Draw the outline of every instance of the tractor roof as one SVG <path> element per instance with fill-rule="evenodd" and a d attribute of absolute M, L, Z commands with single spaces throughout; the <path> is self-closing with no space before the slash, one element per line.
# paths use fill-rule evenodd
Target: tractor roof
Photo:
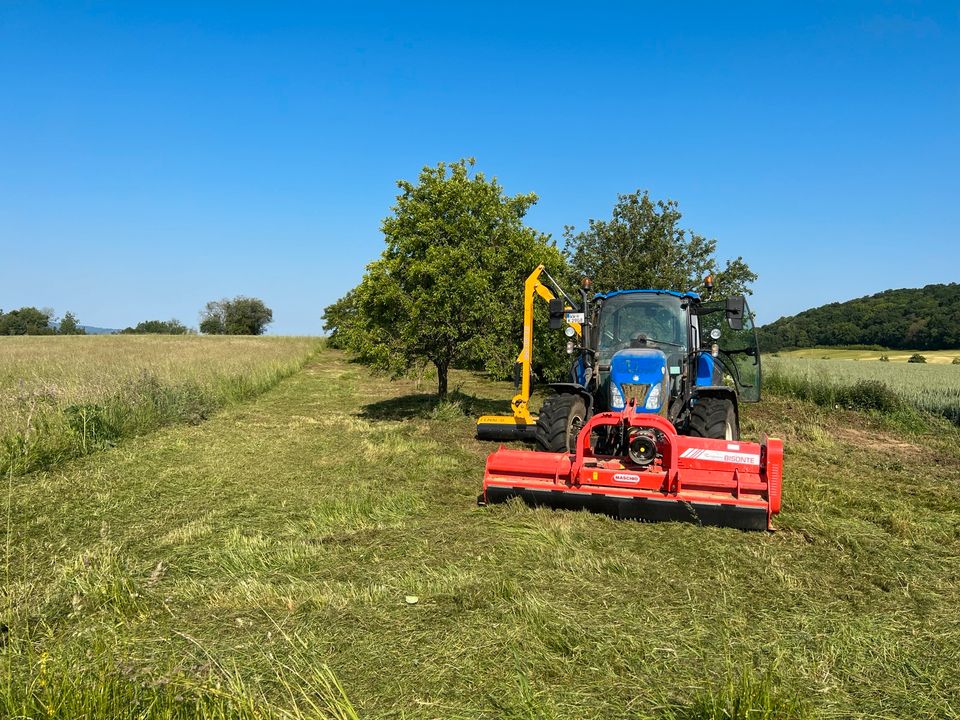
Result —
<path fill-rule="evenodd" d="M 630 290 L 619 290 L 606 293 L 598 294 L 594 297 L 601 299 L 608 299 L 615 296 L 625 294 L 658 294 L 669 295 L 680 298 L 689 298 L 699 300 L 700 298 L 699 294 L 694 292 L 678 292 L 669 290 L 655 289 L 634 289 Z"/>

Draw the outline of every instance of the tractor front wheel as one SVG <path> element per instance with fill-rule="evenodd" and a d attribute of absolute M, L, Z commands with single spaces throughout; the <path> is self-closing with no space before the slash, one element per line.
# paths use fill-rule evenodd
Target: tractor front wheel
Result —
<path fill-rule="evenodd" d="M 547 398 L 542 406 L 537 421 L 537 437 L 540 449 L 549 452 L 574 452 L 577 437 L 587 418 L 586 404 L 581 396 L 573 394 L 557 394 Z"/>
<path fill-rule="evenodd" d="M 694 437 L 731 440 L 739 440 L 739 425 L 736 410 L 732 401 L 724 398 L 704 397 L 699 399 L 691 411 L 688 426 L 688 435 Z"/>

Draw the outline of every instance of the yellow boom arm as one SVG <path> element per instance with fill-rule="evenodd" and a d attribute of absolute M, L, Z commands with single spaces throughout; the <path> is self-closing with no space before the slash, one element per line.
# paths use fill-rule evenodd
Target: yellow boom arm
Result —
<path fill-rule="evenodd" d="M 538 296 L 548 303 L 557 298 L 551 289 L 541 282 L 540 278 L 546 269 L 540 264 L 528 277 L 524 284 L 523 299 L 524 303 L 522 348 L 516 360 L 520 367 L 520 383 L 517 394 L 510 400 L 514 416 L 483 416 L 478 419 L 478 437 L 482 439 L 514 439 L 532 434 L 537 419 L 529 412 L 529 400 L 531 389 L 531 374 L 533 339 L 534 309 L 534 298 Z M 578 336 L 582 334 L 581 323 L 568 322 Z M 574 307 L 566 306 L 565 310 L 573 311 Z"/>

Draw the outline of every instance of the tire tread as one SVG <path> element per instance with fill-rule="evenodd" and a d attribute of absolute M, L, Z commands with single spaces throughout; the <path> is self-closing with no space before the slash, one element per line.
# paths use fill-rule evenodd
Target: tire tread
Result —
<path fill-rule="evenodd" d="M 540 448 L 548 452 L 565 452 L 567 448 L 567 427 L 570 413 L 577 404 L 585 410 L 585 404 L 582 398 L 577 395 L 569 394 L 557 394 L 547 398 L 539 414 L 537 421 L 537 438 Z"/>

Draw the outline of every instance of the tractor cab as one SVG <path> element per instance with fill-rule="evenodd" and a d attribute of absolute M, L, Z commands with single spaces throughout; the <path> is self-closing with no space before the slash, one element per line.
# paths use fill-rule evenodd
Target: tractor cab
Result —
<path fill-rule="evenodd" d="M 682 434 L 735 441 L 739 436 L 739 401 L 758 401 L 760 389 L 760 360 L 751 314 L 742 295 L 717 302 L 703 302 L 697 293 L 662 290 L 621 290 L 584 298 L 585 324 L 580 351 L 573 365 L 573 383 L 555 384 L 556 397 L 549 399 L 540 415 L 541 437 L 552 438 L 543 449 L 556 450 L 564 442 L 568 450 L 575 431 L 592 414 L 606 411 L 621 412 L 631 405 L 637 412 L 659 414 L 668 419 Z"/>
<path fill-rule="evenodd" d="M 594 328 L 599 387 L 598 408 L 620 411 L 631 402 L 644 411 L 665 414 L 671 399 L 679 391 L 679 384 L 693 340 L 690 333 L 690 305 L 698 299 L 697 295 L 653 290 L 615 291 L 593 299 L 597 317 Z"/>

